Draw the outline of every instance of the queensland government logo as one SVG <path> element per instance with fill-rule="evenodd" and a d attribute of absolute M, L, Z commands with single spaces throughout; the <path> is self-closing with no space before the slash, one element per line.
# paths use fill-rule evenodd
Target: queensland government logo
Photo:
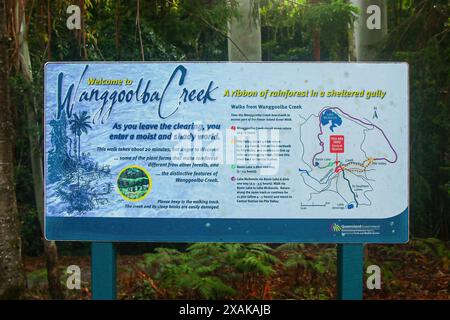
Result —
<path fill-rule="evenodd" d="M 330 230 L 333 232 L 341 232 L 342 230 L 342 226 L 335 223 L 333 223 L 332 225 L 331 223 Z"/>

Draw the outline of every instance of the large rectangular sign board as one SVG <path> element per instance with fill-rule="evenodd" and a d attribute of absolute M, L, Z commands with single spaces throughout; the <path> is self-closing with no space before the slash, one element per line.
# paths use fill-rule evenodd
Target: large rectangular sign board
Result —
<path fill-rule="evenodd" d="M 54 240 L 191 242 L 196 241 L 257 242 L 384 243 L 408 242 L 409 145 L 408 65 L 404 63 L 240 63 L 220 62 L 108 63 L 81 62 L 77 63 L 48 63 L 45 67 L 45 219 L 46 238 Z"/>

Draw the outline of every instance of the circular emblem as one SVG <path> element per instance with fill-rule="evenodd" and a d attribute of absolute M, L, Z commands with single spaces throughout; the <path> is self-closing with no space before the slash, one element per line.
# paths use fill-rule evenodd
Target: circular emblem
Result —
<path fill-rule="evenodd" d="M 120 171 L 117 181 L 118 191 L 125 200 L 135 202 L 143 200 L 150 192 L 152 188 L 152 182 L 150 174 L 146 170 L 145 168 L 135 165 L 125 167 L 125 168 Z"/>

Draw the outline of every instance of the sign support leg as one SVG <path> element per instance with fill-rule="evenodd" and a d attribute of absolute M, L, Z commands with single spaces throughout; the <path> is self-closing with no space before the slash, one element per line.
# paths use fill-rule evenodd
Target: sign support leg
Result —
<path fill-rule="evenodd" d="M 114 300 L 116 297 L 116 251 L 113 243 L 109 242 L 93 242 L 91 246 L 91 265 L 92 299 L 95 300 Z"/>
<path fill-rule="evenodd" d="M 337 296 L 339 300 L 362 300 L 363 296 L 363 265 L 364 261 L 363 250 L 363 244 L 338 244 L 337 253 L 337 277 L 338 275 L 337 284 Z"/>

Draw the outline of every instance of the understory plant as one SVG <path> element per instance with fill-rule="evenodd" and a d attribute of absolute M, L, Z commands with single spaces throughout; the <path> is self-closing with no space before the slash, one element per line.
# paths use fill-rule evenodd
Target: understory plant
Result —
<path fill-rule="evenodd" d="M 238 298 L 245 299 L 261 299 L 268 298 L 267 293 L 270 286 L 268 282 L 269 278 L 275 271 L 274 266 L 279 261 L 269 246 L 261 244 L 232 244 L 210 243 L 197 243 L 190 245 L 184 252 L 175 249 L 159 248 L 153 253 L 145 255 L 144 269 L 152 283 L 152 291 L 156 296 L 161 298 L 216 299 Z"/>

